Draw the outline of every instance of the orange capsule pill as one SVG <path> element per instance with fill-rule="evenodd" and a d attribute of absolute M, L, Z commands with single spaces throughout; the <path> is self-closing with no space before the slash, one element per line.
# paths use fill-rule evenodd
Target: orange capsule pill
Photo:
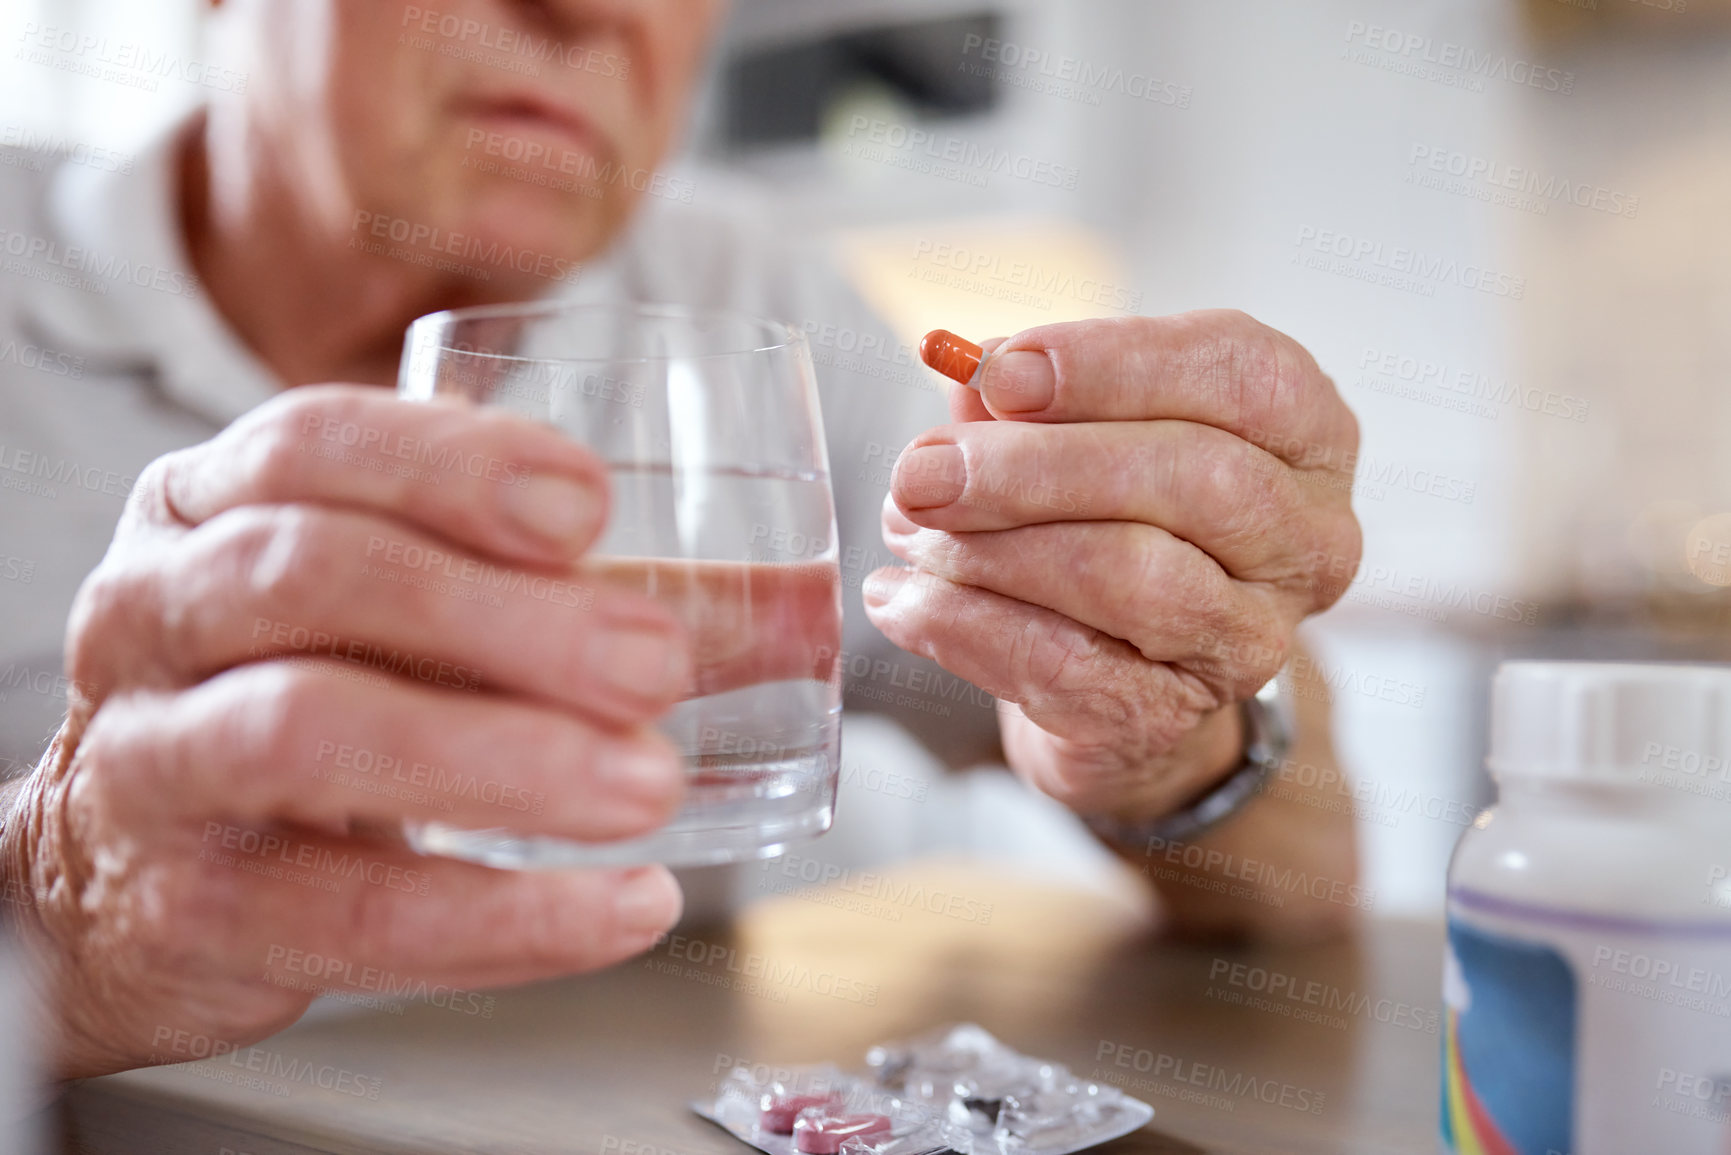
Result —
<path fill-rule="evenodd" d="M 932 330 L 923 338 L 920 348 L 921 359 L 930 367 L 959 383 L 972 386 L 974 378 L 985 355 L 982 347 L 946 330 Z"/>

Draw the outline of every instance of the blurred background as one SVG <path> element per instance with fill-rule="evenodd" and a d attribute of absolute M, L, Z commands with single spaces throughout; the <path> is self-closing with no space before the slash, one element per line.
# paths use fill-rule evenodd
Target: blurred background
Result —
<path fill-rule="evenodd" d="M 1504 656 L 1723 658 L 1731 628 L 1731 457 L 1718 443 L 1731 414 L 1731 1 L 1719 0 L 1421 0 L 1397 6 L 1354 0 L 971 0 L 738 0 L 679 165 L 692 181 L 754 184 L 786 226 L 820 234 L 905 342 L 938 325 L 981 336 L 1082 316 L 1236 306 L 1299 338 L 1333 376 L 1364 426 L 1355 504 L 1367 531 L 1365 564 L 1343 604 L 1308 627 L 1316 681 L 1329 689 L 1351 792 L 1294 781 L 1321 805 L 1354 807 L 1379 909 L 1420 913 L 1439 909 L 1447 852 L 1488 791 L 1481 772 L 1489 670 Z M 33 20 L 196 59 L 200 24 L 193 0 L 0 0 L 0 144 L 63 136 L 124 155 L 199 93 L 172 77 L 134 86 L 94 82 L 58 57 L 30 57 L 20 33 Z"/>

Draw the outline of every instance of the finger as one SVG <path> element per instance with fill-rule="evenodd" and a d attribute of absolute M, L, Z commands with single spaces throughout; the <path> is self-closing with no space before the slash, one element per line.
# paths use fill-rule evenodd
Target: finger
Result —
<path fill-rule="evenodd" d="M 358 511 L 314 505 L 252 506 L 227 511 L 193 530 L 147 568 L 99 573 L 80 597 L 81 613 L 72 648 L 74 676 L 94 686 L 187 687 L 240 663 L 287 655 L 324 656 L 367 669 L 457 689 L 502 688 L 570 706 L 622 725 L 647 723 L 677 701 L 693 681 L 682 629 L 665 608 L 642 595 L 606 588 L 575 569 L 524 569 L 488 560 L 436 538 Z"/>
<path fill-rule="evenodd" d="M 647 949 L 678 920 L 683 902 L 675 879 L 661 866 L 602 871 L 500 871 L 468 863 L 313 835 L 293 840 L 294 857 L 318 864 L 364 862 L 372 875 L 402 882 L 380 885 L 352 870 L 310 911 L 306 886 L 291 879 L 263 881 L 249 900 L 254 943 L 249 951 L 262 972 L 283 982 L 323 990 L 418 993 L 423 984 L 475 989 L 547 979 L 607 966 Z M 323 882 L 332 871 L 315 868 L 303 872 Z"/>
<path fill-rule="evenodd" d="M 388 514 L 452 541 L 499 556 L 551 562 L 571 558 L 595 541 L 606 515 L 606 473 L 598 458 L 563 434 L 514 415 L 451 403 L 412 403 L 367 386 L 319 386 L 293 389 L 244 416 L 211 441 L 164 457 L 147 472 L 143 512 L 156 523 L 197 525 L 239 505 L 326 501 Z"/>
<path fill-rule="evenodd" d="M 96 715 L 83 743 L 103 765 L 125 767 L 107 786 L 137 815 L 171 821 L 186 815 L 220 814 L 236 822 L 285 822 L 341 831 L 357 821 L 390 829 L 404 819 L 603 841 L 646 833 L 669 819 L 684 785 L 680 760 L 669 742 L 652 732 L 602 729 L 562 712 L 488 696 L 436 690 L 356 672 L 337 662 L 307 660 L 246 665 L 178 694 L 134 692 L 111 698 Z"/>
<path fill-rule="evenodd" d="M 756 682 L 828 677 L 840 644 L 836 567 L 609 561 L 603 576 L 583 567 L 532 569 L 492 562 L 439 539 L 350 510 L 300 506 L 242 506 L 198 526 L 149 567 L 100 569 L 80 593 L 70 658 L 72 676 L 101 693 L 118 685 L 185 687 L 242 662 L 294 654 L 323 656 L 451 688 L 496 687 L 559 703 L 619 724 L 643 724 L 680 699 Z M 696 624 L 696 658 L 670 605 Z"/>
<path fill-rule="evenodd" d="M 1311 501 L 1312 490 L 1300 488 L 1297 471 L 1244 440 L 1210 426 L 1180 421 L 1074 423 L 1048 426 L 996 421 L 938 427 L 921 435 L 901 454 L 892 477 L 891 494 L 905 517 L 922 526 L 954 532 L 980 532 L 1063 520 L 1130 521 L 1159 526 L 1210 554 L 1236 578 L 1282 580 L 1307 575 L 1307 557 L 1325 541 L 1339 540 L 1344 550 L 1345 524 L 1351 520 L 1347 487 L 1322 502 Z"/>
<path fill-rule="evenodd" d="M 1231 311 L 1202 311 L 1161 318 L 1125 317 L 1052 324 L 1027 330 L 1008 339 L 986 363 L 981 387 L 987 407 L 1000 419 L 1048 422 L 1179 419 L 1213 425 L 1243 438 L 1300 467 L 1352 471 L 1357 443 L 1357 422 L 1308 352 L 1289 338 L 1243 314 Z"/>
<path fill-rule="evenodd" d="M 356 928 L 332 944 L 346 963 L 331 985 L 337 989 L 366 990 L 373 985 L 366 968 L 472 990 L 549 979 L 606 967 L 650 948 L 681 917 L 682 899 L 677 882 L 663 866 L 603 871 L 502 871 L 455 861 L 421 858 L 414 861 L 431 876 L 426 898 L 398 892 L 354 894 L 335 926 Z M 285 952 L 278 952 L 278 966 L 289 962 Z"/>
<path fill-rule="evenodd" d="M 414 996 L 425 983 L 470 988 L 542 979 L 606 965 L 646 948 L 679 918 L 681 899 L 676 882 L 660 867 L 599 871 L 500 871 L 456 860 L 413 854 L 407 848 L 284 826 L 256 828 L 196 819 L 179 826 L 148 832 L 164 905 L 156 921 L 183 941 L 197 943 L 227 966 L 242 965 L 249 981 L 264 975 L 281 987 L 313 994 L 339 989 Z"/>
<path fill-rule="evenodd" d="M 949 383 L 948 402 L 952 422 L 990 421 L 995 420 L 979 392 L 967 386 Z M 988 355 L 1004 343 L 1005 338 L 993 338 L 980 343 Z"/>
<path fill-rule="evenodd" d="M 1001 699 L 1018 705 L 1032 722 L 1076 744 L 1111 749 L 1117 755 L 1155 754 L 1179 739 L 1204 714 L 1222 704 L 1221 697 L 1198 678 L 1174 666 L 1149 661 L 1127 643 L 1052 610 L 923 572 L 887 567 L 871 574 L 863 585 L 863 598 L 869 618 L 897 646 L 928 658 Z"/>
<path fill-rule="evenodd" d="M 592 557 L 585 562 L 582 571 L 613 587 L 650 595 L 673 608 L 688 633 L 696 667 L 692 694 L 705 695 L 749 685 L 789 680 L 830 680 L 841 645 L 840 574 L 835 563 L 750 564 L 674 559 Z"/>
<path fill-rule="evenodd" d="M 1294 598 L 1266 585 L 1233 581 L 1207 555 L 1156 527 L 1126 522 L 1056 523 L 995 532 L 952 534 L 899 523 L 893 505 L 886 503 L 884 535 L 892 554 L 925 572 L 1044 608 L 1127 642 L 1150 661 L 1198 665 L 1224 650 L 1260 651 L 1263 659 L 1239 674 L 1248 685 L 1221 686 L 1223 694 L 1251 693 L 1277 670 L 1283 654 L 1266 639 L 1283 637 L 1304 611 Z"/>

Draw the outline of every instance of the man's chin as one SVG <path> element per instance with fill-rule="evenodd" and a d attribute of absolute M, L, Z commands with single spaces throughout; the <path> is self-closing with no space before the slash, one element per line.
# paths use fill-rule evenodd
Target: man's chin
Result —
<path fill-rule="evenodd" d="M 608 198 L 586 197 L 575 193 L 529 187 L 487 189 L 473 201 L 452 233 L 462 235 L 457 247 L 466 262 L 490 273 L 489 281 L 522 286 L 532 295 L 549 291 L 559 283 L 574 280 L 585 264 L 605 250 L 624 218 Z"/>

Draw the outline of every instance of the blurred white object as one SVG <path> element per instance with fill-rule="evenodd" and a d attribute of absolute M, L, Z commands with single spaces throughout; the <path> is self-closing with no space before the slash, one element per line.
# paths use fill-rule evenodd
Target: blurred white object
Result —
<path fill-rule="evenodd" d="M 1499 1133 L 1528 1151 L 1551 1148 L 1589 1155 L 1655 1150 L 1672 1155 L 1723 1155 L 1731 1125 L 1731 879 L 1731 670 L 1726 667 L 1553 662 L 1504 663 L 1494 681 L 1490 766 L 1500 798 L 1463 836 L 1450 872 L 1443 1130 L 1458 1151 L 1488 1150 Z"/>
<path fill-rule="evenodd" d="M 203 40 L 201 14 L 205 6 L 195 0 L 0 0 L 0 43 L 5 45 L 7 65 L 0 73 L 0 132 L 23 135 L 7 142 L 15 145 L 44 135 L 86 145 L 126 149 L 157 127 L 175 119 L 202 96 L 200 80 L 216 58 Z M 118 80 L 98 79 L 90 74 L 119 63 Z"/>

